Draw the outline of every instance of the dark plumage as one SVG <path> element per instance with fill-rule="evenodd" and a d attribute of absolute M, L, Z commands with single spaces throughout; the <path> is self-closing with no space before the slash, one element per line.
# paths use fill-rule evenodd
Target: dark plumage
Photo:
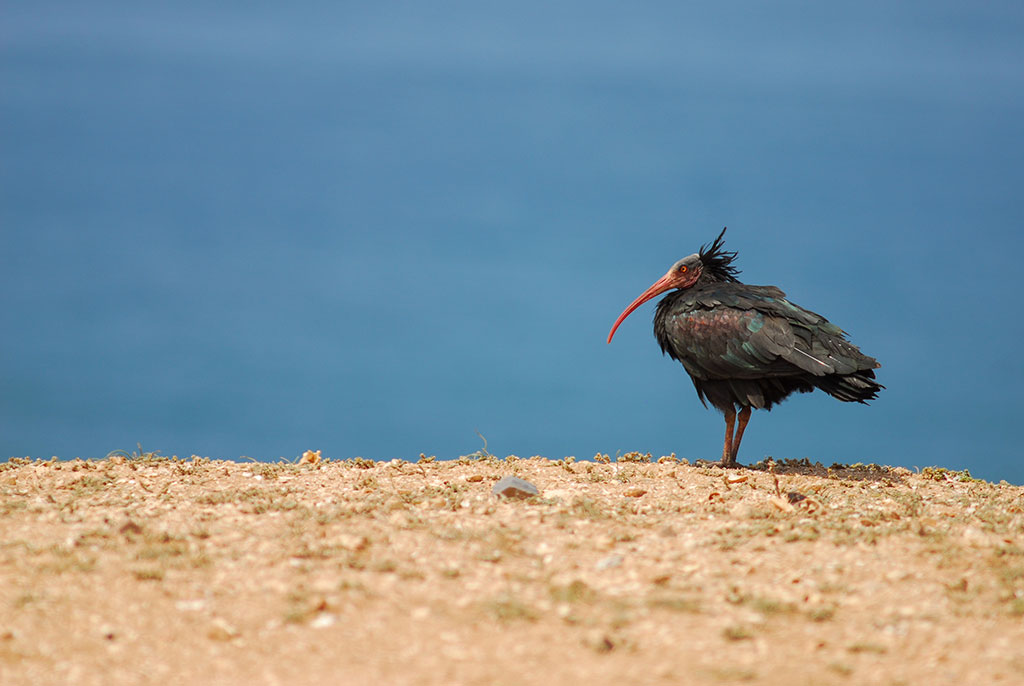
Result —
<path fill-rule="evenodd" d="M 722 462 L 726 466 L 735 465 L 739 445 L 752 408 L 769 410 L 794 392 L 809 392 L 817 388 L 842 401 L 863 403 L 876 397 L 883 386 L 876 382 L 874 370 L 881 365 L 845 339 L 844 331 L 820 315 L 789 302 L 782 291 L 773 286 L 752 286 L 737 280 L 738 270 L 732 265 L 737 253 L 723 250 L 724 229 L 717 239 L 698 253 L 681 260 L 622 313 L 608 336 L 609 343 L 618 325 L 641 304 L 665 291 L 676 289 L 659 302 L 654 319 L 654 332 L 663 352 L 682 363 L 706 407 L 708 402 L 726 415 L 726 433 Z M 738 409 L 739 422 L 733 434 Z"/>

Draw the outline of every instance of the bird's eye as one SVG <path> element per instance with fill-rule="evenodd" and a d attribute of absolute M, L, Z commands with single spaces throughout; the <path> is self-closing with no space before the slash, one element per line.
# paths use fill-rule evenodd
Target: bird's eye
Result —
<path fill-rule="evenodd" d="M 681 265 L 678 270 L 680 273 L 684 273 L 688 271 L 688 267 L 685 265 Z"/>

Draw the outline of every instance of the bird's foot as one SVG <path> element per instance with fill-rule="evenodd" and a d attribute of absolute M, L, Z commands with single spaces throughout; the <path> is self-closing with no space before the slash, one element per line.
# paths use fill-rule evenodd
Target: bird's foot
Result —
<path fill-rule="evenodd" d="M 697 459 L 694 463 L 695 466 L 729 469 L 745 468 L 743 467 L 745 466 L 735 461 L 729 461 L 719 460 L 713 461 L 701 459 Z"/>

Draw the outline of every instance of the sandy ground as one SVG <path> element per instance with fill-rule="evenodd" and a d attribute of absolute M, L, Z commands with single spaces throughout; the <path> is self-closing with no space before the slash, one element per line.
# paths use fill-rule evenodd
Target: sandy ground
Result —
<path fill-rule="evenodd" d="M 146 458 L 0 463 L 0 682 L 4 684 L 787 684 L 1024 684 L 1024 488 L 969 480 L 961 474 L 868 467 L 826 469 L 805 464 L 727 471 L 633 454 L 609 463 L 484 457 L 454 461 L 372 463 L 360 460 L 268 464 Z M 490 489 L 505 474 L 526 478 L 541 489 L 541 496 L 525 500 L 497 499 Z"/>

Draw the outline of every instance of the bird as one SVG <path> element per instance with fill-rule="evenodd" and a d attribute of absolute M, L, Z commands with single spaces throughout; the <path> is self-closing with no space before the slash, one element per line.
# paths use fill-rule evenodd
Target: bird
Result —
<path fill-rule="evenodd" d="M 659 301 L 654 318 L 654 333 L 663 353 L 680 362 L 688 374 L 705 409 L 710 404 L 724 414 L 726 429 L 721 461 L 722 467 L 736 467 L 739 447 L 753 409 L 769 410 L 792 394 L 821 390 L 840 401 L 866 403 L 885 387 L 876 381 L 874 370 L 882 365 L 846 339 L 846 332 L 822 316 L 790 302 L 779 287 L 748 285 L 737 279 L 736 252 L 724 250 L 725 227 L 715 240 L 678 262 L 620 313 L 608 335 L 609 345 L 619 325 L 642 304 L 667 291 L 673 291 Z"/>

